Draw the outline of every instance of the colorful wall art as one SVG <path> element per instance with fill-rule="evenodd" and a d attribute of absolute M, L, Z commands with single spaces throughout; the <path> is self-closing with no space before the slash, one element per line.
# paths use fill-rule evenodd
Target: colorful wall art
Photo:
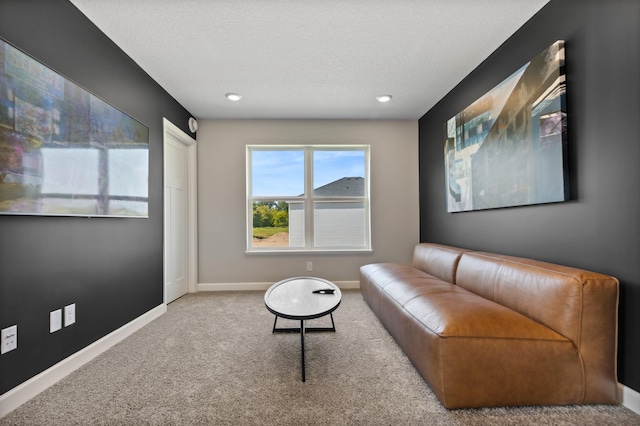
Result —
<path fill-rule="evenodd" d="M 0 214 L 148 217 L 149 128 L 82 88 L 10 44 L 0 39 Z"/>
<path fill-rule="evenodd" d="M 568 172 L 567 168 L 566 93 L 564 62 L 564 41 L 557 41 L 548 48 L 468 107 L 447 121 L 445 128 L 446 138 L 444 144 L 447 206 L 448 212 L 456 212 L 567 201 L 569 197 Z"/>

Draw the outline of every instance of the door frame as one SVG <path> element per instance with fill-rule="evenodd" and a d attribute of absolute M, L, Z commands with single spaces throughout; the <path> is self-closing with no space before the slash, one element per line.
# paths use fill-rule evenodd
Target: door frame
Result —
<path fill-rule="evenodd" d="M 187 193 L 188 201 L 187 211 L 188 245 L 187 249 L 188 261 L 188 271 L 189 275 L 188 284 L 188 292 L 193 293 L 197 292 L 198 255 L 197 246 L 197 141 L 167 119 L 163 117 L 163 187 L 162 191 L 163 195 L 163 302 L 166 306 L 166 257 L 167 253 L 166 238 L 164 231 L 166 228 L 166 217 L 165 213 L 166 205 L 166 201 L 164 195 L 165 191 L 166 173 L 167 169 L 166 164 L 166 156 L 168 135 L 172 136 L 187 147 L 188 174 L 187 179 L 188 189 Z"/>

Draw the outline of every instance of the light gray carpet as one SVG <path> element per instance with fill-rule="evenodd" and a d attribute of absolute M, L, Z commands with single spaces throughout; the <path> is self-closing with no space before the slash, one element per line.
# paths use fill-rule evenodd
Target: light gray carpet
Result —
<path fill-rule="evenodd" d="M 344 291 L 342 305 L 334 313 L 337 333 L 309 333 L 306 338 L 306 383 L 301 382 L 299 334 L 272 334 L 273 317 L 264 307 L 263 292 L 234 292 L 189 294 L 170 305 L 166 314 L 109 350 L 0 420 L 0 425 L 135 425 L 139 424 L 162 425 L 200 424 L 217 425 L 533 425 L 639 425 L 640 416 L 622 406 L 530 407 L 447 411 L 440 403 L 362 299 L 358 291 Z M 314 321 L 315 325 L 330 325 L 326 317 Z"/>

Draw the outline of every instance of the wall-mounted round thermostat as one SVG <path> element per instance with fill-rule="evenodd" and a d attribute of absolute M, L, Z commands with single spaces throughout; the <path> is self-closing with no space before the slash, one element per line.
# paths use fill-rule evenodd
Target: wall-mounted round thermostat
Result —
<path fill-rule="evenodd" d="M 188 121 L 188 125 L 191 132 L 194 133 L 196 132 L 198 128 L 198 124 L 195 118 L 191 117 Z"/>

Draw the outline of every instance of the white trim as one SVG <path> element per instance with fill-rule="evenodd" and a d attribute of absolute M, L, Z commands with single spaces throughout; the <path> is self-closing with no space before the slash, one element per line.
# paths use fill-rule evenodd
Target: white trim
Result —
<path fill-rule="evenodd" d="M 166 167 L 164 154 L 166 151 L 166 134 L 171 135 L 187 146 L 188 160 L 188 225 L 189 241 L 188 245 L 189 267 L 189 293 L 197 292 L 198 256 L 197 201 L 197 141 L 183 131 L 167 119 L 163 117 L 163 198 L 164 196 L 164 184 Z M 166 304 L 166 292 L 164 288 L 166 281 L 164 275 L 165 273 L 163 265 L 163 287 L 164 301 Z M 163 235 L 163 263 L 166 258 L 164 252 L 165 244 Z M 163 231 L 165 228 L 164 220 L 167 218 L 163 218 Z M 163 200 L 163 215 L 164 213 L 164 198 Z"/>
<path fill-rule="evenodd" d="M 239 291 L 266 290 L 275 282 L 255 282 L 253 283 L 199 283 L 197 287 L 198 291 Z M 341 289 L 359 289 L 359 281 L 336 281 L 335 284 Z"/>
<path fill-rule="evenodd" d="M 640 393 L 620 383 L 619 384 L 619 393 L 621 396 L 621 404 L 638 414 L 640 414 Z"/>
<path fill-rule="evenodd" d="M 0 396 L 0 418 L 14 410 L 27 401 L 65 377 L 138 330 L 164 314 L 168 307 L 163 303 L 93 343 L 66 358 L 49 368 Z"/>
<path fill-rule="evenodd" d="M 250 256 L 257 255 L 276 255 L 297 254 L 295 255 L 304 254 L 311 254 L 315 255 L 322 254 L 373 254 L 373 248 L 363 249 L 292 249 L 270 249 L 266 249 L 245 251 L 245 254 Z"/>
<path fill-rule="evenodd" d="M 266 252 L 270 254 L 295 253 L 322 253 L 359 252 L 372 253 L 370 166 L 371 146 L 367 144 L 340 144 L 322 145 L 312 144 L 290 145 L 246 145 L 245 159 L 246 163 L 246 254 Z M 303 176 L 304 189 L 302 195 L 279 196 L 275 195 L 254 195 L 252 186 L 253 158 L 254 152 L 267 151 L 288 151 L 290 150 L 301 151 L 304 155 L 304 167 Z M 338 196 L 332 197 L 315 195 L 314 188 L 314 168 L 313 154 L 325 151 L 358 151 L 364 153 L 364 196 Z M 352 202 L 363 203 L 364 213 L 364 245 L 355 247 L 315 248 L 315 242 L 314 231 L 321 228 L 316 224 L 315 205 L 320 202 Z M 290 203 L 299 203 L 303 205 L 303 215 L 298 221 L 304 234 L 297 237 L 293 247 L 275 247 L 265 248 L 253 246 L 253 203 L 261 201 L 273 201 L 275 200 Z M 292 225 L 293 216 L 289 215 L 290 235 L 301 232 L 294 230 L 299 228 Z"/>

